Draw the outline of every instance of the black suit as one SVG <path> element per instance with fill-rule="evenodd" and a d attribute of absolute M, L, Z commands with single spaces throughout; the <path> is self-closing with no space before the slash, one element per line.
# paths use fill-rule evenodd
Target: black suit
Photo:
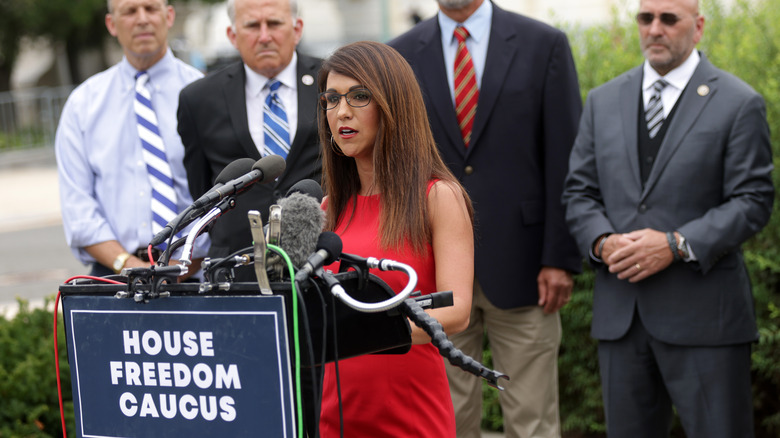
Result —
<path fill-rule="evenodd" d="M 238 62 L 189 85 L 181 91 L 178 110 L 178 130 L 185 148 L 184 163 L 187 172 L 190 191 L 195 199 L 213 187 L 215 179 L 227 164 L 245 156 L 259 161 L 261 155 L 251 136 L 248 123 L 245 91 L 246 73 L 242 62 Z M 292 185 L 303 179 L 313 179 L 319 182 L 321 178 L 321 162 L 316 120 L 317 102 L 317 76 L 322 60 L 298 54 L 297 77 L 298 122 L 294 139 L 287 157 L 285 171 L 275 182 L 258 184 L 236 198 L 236 207 L 218 219 L 210 232 L 211 242 L 209 257 L 224 257 L 235 251 L 252 246 L 252 241 L 247 212 L 253 209 L 261 212 L 263 222 L 267 223 L 269 206 L 285 194 Z M 314 404 L 307 399 L 304 408 L 306 430 L 313 436 L 317 437 Z M 254 282 L 257 278 L 252 265 L 235 269 L 236 281 Z M 312 383 L 306 371 L 302 376 L 303 394 L 310 394 Z"/>
<path fill-rule="evenodd" d="M 542 23 L 501 9 L 493 5 L 487 51 L 471 138 L 467 149 L 462 138 L 448 84 L 440 25 L 436 17 L 423 22 L 389 43 L 405 57 L 414 70 L 422 89 L 432 131 L 442 157 L 467 190 L 475 206 L 475 270 L 476 286 L 469 329 L 451 338 L 455 344 L 472 357 L 481 357 L 483 329 L 487 328 L 495 367 L 511 376 L 501 401 L 506 432 L 509 437 L 533 435 L 560 436 L 556 363 L 561 331 L 558 315 L 545 317 L 538 306 L 539 294 L 537 279 L 543 266 L 578 272 L 581 266 L 581 258 L 566 226 L 560 197 L 567 168 L 567 159 L 574 140 L 582 105 L 576 71 L 566 36 L 560 31 Z M 448 366 L 459 435 L 479 432 L 481 385 L 478 380 Z M 520 402 L 528 397 L 536 398 L 533 403 Z"/>
<path fill-rule="evenodd" d="M 565 223 L 560 197 L 567 168 L 567 159 L 574 140 L 582 105 L 575 69 L 566 37 L 563 33 L 532 19 L 504 11 L 494 5 L 489 46 L 470 145 L 466 149 L 460 133 L 447 81 L 439 27 L 436 18 L 420 23 L 407 33 L 389 43 L 405 57 L 415 71 L 422 88 L 433 134 L 442 157 L 468 191 L 476 210 L 475 273 L 491 303 L 503 309 L 537 304 L 538 296 L 536 278 L 542 265 L 556 267 L 576 272 L 580 270 L 581 258 Z"/>
<path fill-rule="evenodd" d="M 246 75 L 242 61 L 238 62 L 191 84 L 181 91 L 178 112 L 178 130 L 185 148 L 184 163 L 187 172 L 190 191 L 195 199 L 213 187 L 215 178 L 228 164 L 237 159 L 246 157 L 259 160 L 261 155 L 251 137 L 247 119 L 245 88 Z M 236 208 L 218 219 L 210 232 L 211 242 L 210 257 L 224 257 L 233 252 L 253 245 L 246 212 L 252 209 L 260 210 L 264 223 L 268 218 L 268 208 L 294 184 L 302 179 L 310 178 L 319 182 L 321 177 L 321 166 L 316 123 L 317 96 L 316 77 L 322 60 L 298 54 L 297 64 L 298 118 L 297 130 L 286 161 L 286 170 L 275 182 L 259 184 L 236 198 Z M 306 75 L 315 81 L 302 82 L 301 78 Z M 250 281 L 254 280 L 254 273 L 250 268 L 251 276 L 243 279 Z"/>

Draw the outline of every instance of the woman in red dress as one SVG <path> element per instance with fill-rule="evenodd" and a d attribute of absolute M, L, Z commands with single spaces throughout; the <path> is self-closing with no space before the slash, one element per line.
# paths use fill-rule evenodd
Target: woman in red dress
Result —
<path fill-rule="evenodd" d="M 440 158 L 430 130 L 421 92 L 410 66 L 393 48 L 377 42 L 359 42 L 342 47 L 325 60 L 319 78 L 320 103 L 319 130 L 323 151 L 326 227 L 341 236 L 346 253 L 392 259 L 413 266 L 418 276 L 417 290 L 424 294 L 439 291 L 453 291 L 454 305 L 428 311 L 450 335 L 465 329 L 468 323 L 473 283 L 473 211 L 468 195 Z M 342 407 L 340 412 L 334 363 L 327 364 L 324 376 L 320 431 L 322 437 L 455 437 L 455 420 L 443 360 L 424 332 L 412 324 L 412 345 L 410 353 L 402 355 L 365 355 L 340 361 L 338 366 Z M 399 272 L 371 272 L 379 276 L 397 293 L 406 285 L 406 275 Z"/>

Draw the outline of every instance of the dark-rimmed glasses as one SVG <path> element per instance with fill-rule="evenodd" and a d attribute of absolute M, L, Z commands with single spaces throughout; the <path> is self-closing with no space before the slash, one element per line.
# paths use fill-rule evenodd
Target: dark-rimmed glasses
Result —
<path fill-rule="evenodd" d="M 371 101 L 371 93 L 368 89 L 360 89 L 355 89 L 343 94 L 327 91 L 320 94 L 320 106 L 325 110 L 330 110 L 335 108 L 340 104 L 342 96 L 346 98 L 347 104 L 354 108 L 366 107 Z"/>
<path fill-rule="evenodd" d="M 657 16 L 649 12 L 641 12 L 636 15 L 636 21 L 641 25 L 647 26 L 652 24 L 656 17 L 658 17 L 663 25 L 671 27 L 677 24 L 682 18 L 676 14 L 664 12 Z"/>

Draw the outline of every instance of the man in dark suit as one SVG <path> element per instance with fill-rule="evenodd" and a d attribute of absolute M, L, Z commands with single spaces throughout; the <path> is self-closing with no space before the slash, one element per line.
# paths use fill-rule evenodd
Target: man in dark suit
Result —
<path fill-rule="evenodd" d="M 572 287 L 571 273 L 580 270 L 581 259 L 566 227 L 560 196 L 581 109 L 581 99 L 573 60 L 566 36 L 560 31 L 532 19 L 505 11 L 486 0 L 438 0 L 440 11 L 438 16 L 423 22 L 390 43 L 409 61 L 422 87 L 432 131 L 443 158 L 468 191 L 476 209 L 475 291 L 469 329 L 451 338 L 456 345 L 472 357 L 481 358 L 483 333 L 487 330 L 495 368 L 512 377 L 500 395 L 506 437 L 559 437 L 557 357 L 561 334 L 558 310 L 569 300 Z M 459 437 L 479 437 L 481 413 L 481 382 L 453 366 L 448 368 Z M 462 37 L 466 50 L 459 48 Z"/>
<path fill-rule="evenodd" d="M 753 437 L 753 423 L 750 375 L 750 343 L 758 339 L 750 284 L 740 245 L 769 222 L 774 197 L 771 150 L 764 99 L 741 80 L 715 67 L 694 48 L 703 34 L 704 22 L 696 0 L 642 0 L 637 18 L 641 46 L 646 62 L 590 92 L 571 157 L 564 195 L 569 224 L 583 254 L 588 255 L 596 271 L 593 311 L 592 334 L 597 340 L 608 435 L 616 437 L 668 437 L 674 405 L 688 437 Z"/>
<path fill-rule="evenodd" d="M 197 198 L 213 186 L 216 177 L 226 165 L 239 158 L 247 157 L 257 160 L 270 153 L 286 154 L 286 170 L 276 181 L 257 185 L 237 198 L 236 208 L 217 220 L 210 234 L 212 241 L 209 257 L 222 257 L 253 244 L 246 212 L 251 209 L 260 210 L 264 223 L 268 217 L 268 208 L 296 182 L 309 178 L 319 182 L 321 173 L 316 123 L 317 94 L 316 77 L 321 60 L 296 53 L 296 47 L 302 35 L 303 23 L 294 9 L 295 2 L 290 0 L 228 0 L 228 13 L 232 22 L 226 34 L 243 59 L 190 85 L 181 92 L 178 113 L 178 130 L 185 148 L 184 162 L 192 195 Z M 291 142 L 281 153 L 268 147 L 265 122 L 264 106 L 271 92 L 276 92 L 284 110 Z M 236 280 L 255 281 L 255 275 L 252 267 L 240 267 L 236 273 Z M 272 86 L 277 79 L 281 83 L 274 91 Z"/>

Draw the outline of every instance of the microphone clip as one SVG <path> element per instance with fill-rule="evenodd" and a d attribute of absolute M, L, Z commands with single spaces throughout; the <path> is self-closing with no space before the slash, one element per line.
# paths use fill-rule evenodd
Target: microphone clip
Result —
<path fill-rule="evenodd" d="M 341 253 L 340 258 L 340 262 L 339 273 L 346 272 L 351 269 L 357 273 L 357 290 L 363 290 L 368 283 L 369 279 L 369 270 L 368 259 L 353 254 Z"/>
<path fill-rule="evenodd" d="M 132 297 L 136 302 L 147 302 L 151 299 L 167 297 L 170 296 L 170 292 L 165 290 L 167 285 L 177 283 L 177 277 L 187 274 L 187 266 L 183 265 L 172 265 L 168 266 L 156 266 L 132 268 L 127 268 L 123 269 L 122 274 L 128 277 L 128 290 L 115 293 L 115 298 L 128 298 Z"/>

